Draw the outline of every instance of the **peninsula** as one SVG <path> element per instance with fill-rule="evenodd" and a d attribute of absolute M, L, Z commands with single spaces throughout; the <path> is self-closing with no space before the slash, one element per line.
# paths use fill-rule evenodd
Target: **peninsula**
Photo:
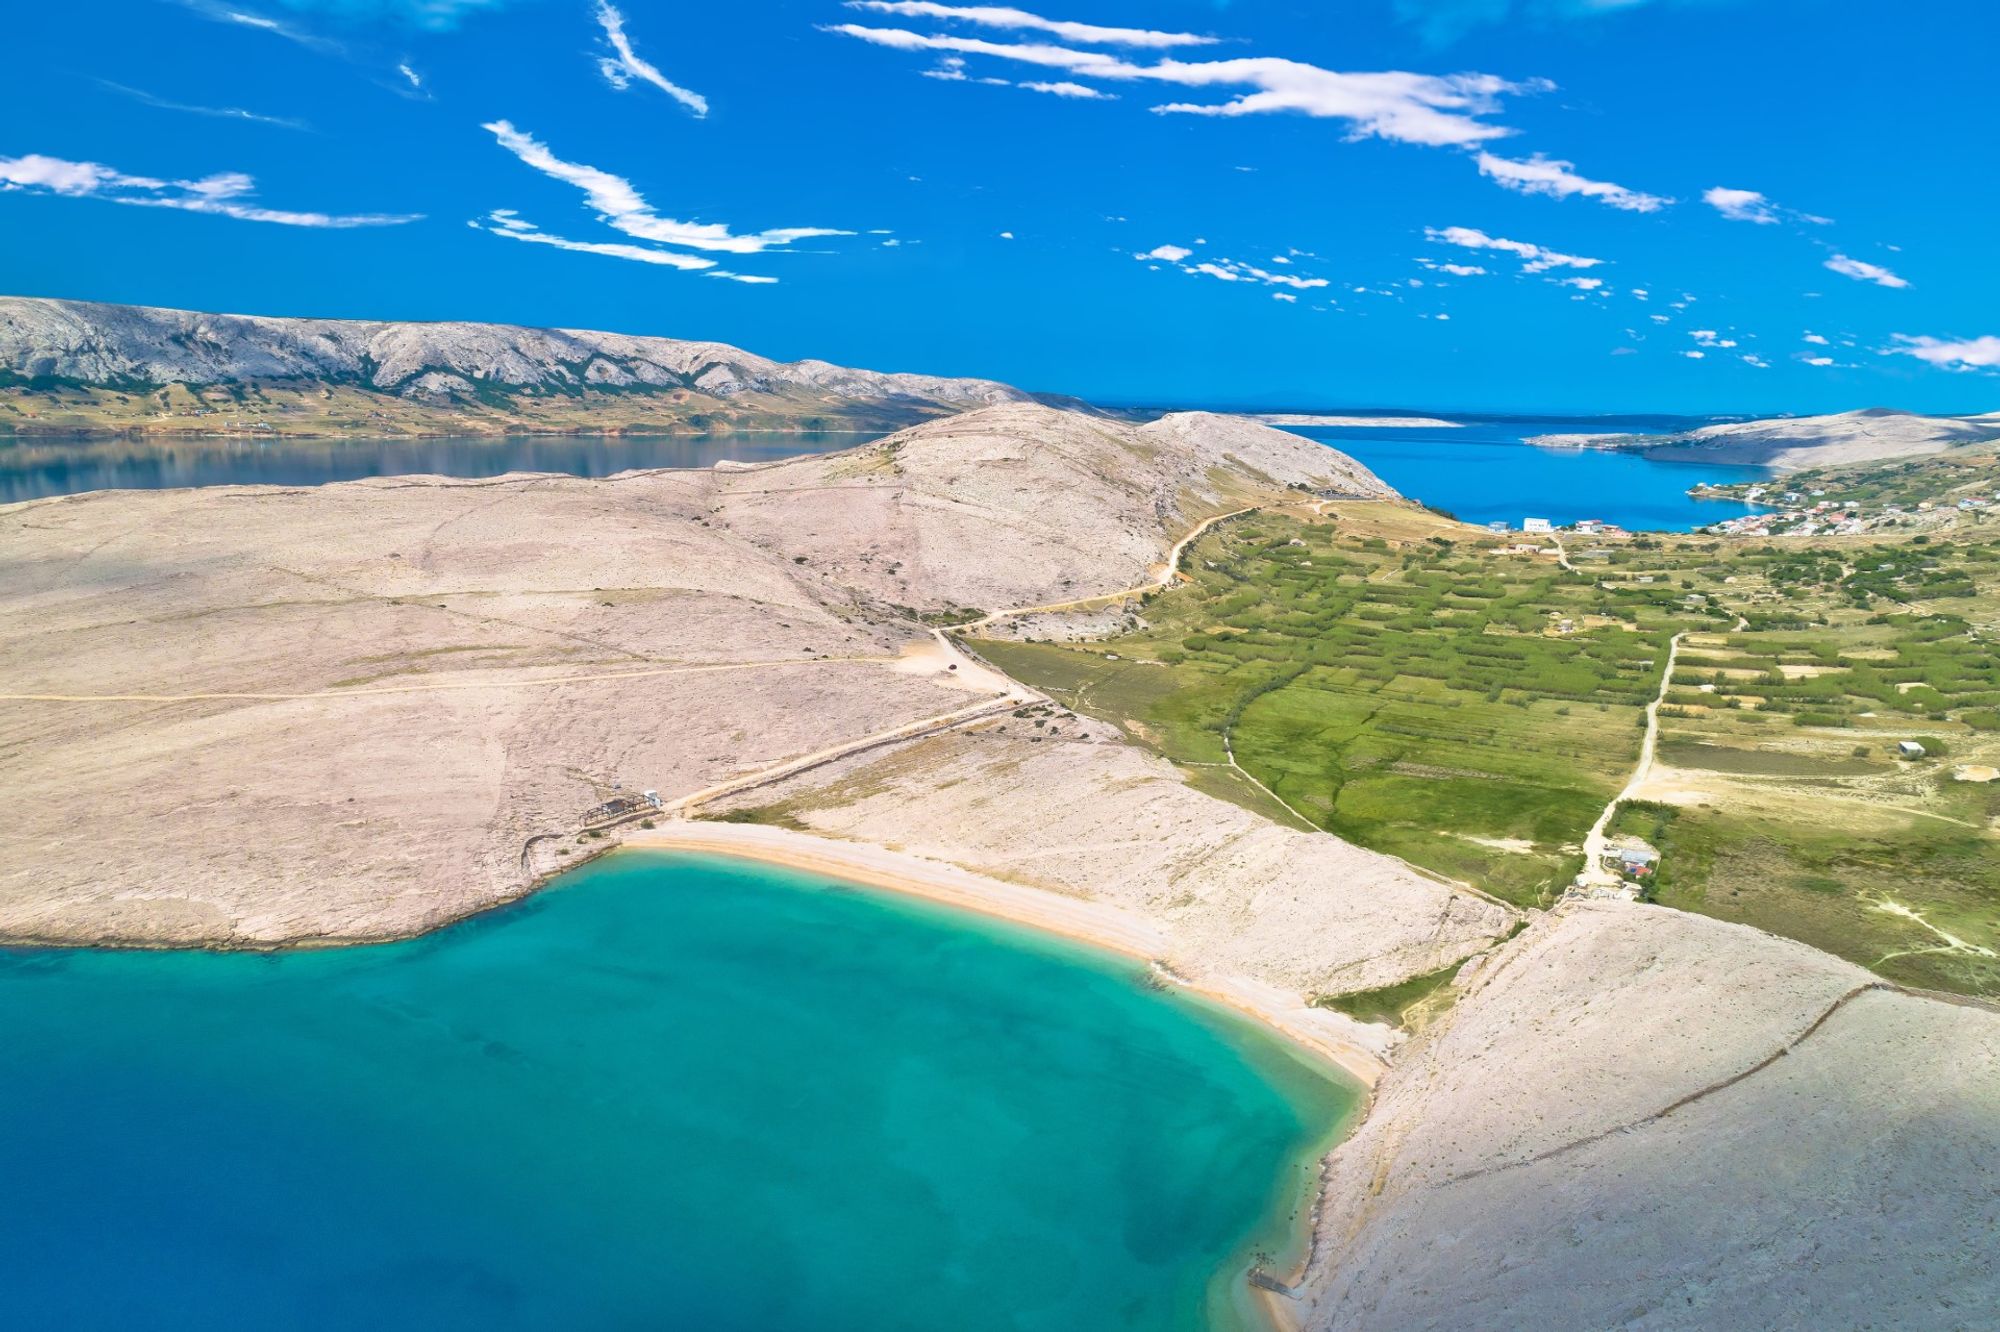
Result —
<path fill-rule="evenodd" d="M 1372 1112 L 1327 1161 L 1305 1275 L 1273 1296 L 1307 1328 L 1939 1326 L 2000 1301 L 2000 1279 L 1982 1242 L 2000 1223 L 1985 1164 L 2000 1150 L 2000 1015 L 1971 981 L 1944 995 L 1756 926 L 1656 904 L 1562 890 L 1569 849 L 1658 736 L 1673 634 L 1701 627 L 1704 658 L 1752 652 L 1691 602 L 1739 584 L 1621 599 L 1559 546 L 1548 558 L 1419 509 L 1339 451 L 1240 418 L 1192 411 L 1135 424 L 974 382 L 934 381 L 917 397 L 929 420 L 849 450 L 752 467 L 578 478 L 538 475 L 73 495 L 0 507 L 0 785 L 10 807 L 0 937 L 25 944 L 248 948 L 406 938 L 510 900 L 622 841 L 697 847 L 822 866 L 1148 956 L 1161 972 L 1253 1013 L 1375 1083 Z M 157 378 L 199 362 L 223 387 L 267 322 L 207 322 L 216 340 L 157 365 L 16 326 L 8 362 L 65 382 L 7 389 L 18 412 L 53 392 L 146 415 Z M 1466 837 L 1416 836 L 1411 791 L 1457 800 Z M 454 371 L 423 354 L 346 391 L 369 396 Z M 1677 545 L 1659 563 L 1691 581 L 1715 560 Z M 1504 806 L 1534 808 L 1528 836 L 1486 828 Z M 479 414 L 478 396 L 423 411 Z M 577 333 L 564 346 L 623 346 Z"/>

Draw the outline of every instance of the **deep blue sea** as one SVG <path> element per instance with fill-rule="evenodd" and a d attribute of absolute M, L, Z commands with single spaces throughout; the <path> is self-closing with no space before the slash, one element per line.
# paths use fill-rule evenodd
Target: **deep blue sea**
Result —
<path fill-rule="evenodd" d="M 1256 1250 L 1285 1246 L 1321 1152 L 1359 1104 L 1359 1092 L 1235 1015 L 1151 986 L 1139 964 L 922 902 L 735 860 L 620 851 L 519 904 L 406 944 L 271 954 L 0 951 L 0 1327 L 27 1329 L 657 1329 L 669 1332 L 1090 1332 L 1240 1327 L 1246 1269 Z"/>
<path fill-rule="evenodd" d="M 1463 419 L 1458 428 L 1286 428 L 1329 444 L 1365 463 L 1399 492 L 1472 523 L 1506 522 L 1518 530 L 1524 517 L 1544 517 L 1559 525 L 1595 518 L 1633 530 L 1683 531 L 1753 511 L 1735 502 L 1690 499 L 1685 492 L 1696 483 L 1756 480 L 1769 473 L 1752 467 L 1653 461 L 1635 454 L 1579 449 L 1545 449 L 1522 442 L 1537 435 L 1588 433 L 1658 433 L 1704 423 L 1697 421 L 1642 426 L 1602 419 Z"/>

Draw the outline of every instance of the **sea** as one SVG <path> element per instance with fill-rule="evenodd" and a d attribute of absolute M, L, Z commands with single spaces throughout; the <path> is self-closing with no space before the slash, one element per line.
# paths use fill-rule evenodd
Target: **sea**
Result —
<path fill-rule="evenodd" d="M 1247 1019 L 1155 983 L 1139 962 L 915 899 L 737 859 L 621 850 L 568 874 L 534 897 L 406 943 L 270 953 L 17 950 L 0 952 L 0 1280 L 7 1326 L 26 1328 L 596 1329 L 1028 1332 L 1230 1329 L 1254 1324 L 1246 1271 L 1296 1257 L 1319 1157 L 1361 1107 L 1363 1090 Z"/>
<path fill-rule="evenodd" d="M 521 470 L 594 477 L 632 469 L 709 467 L 718 461 L 762 462 L 856 446 L 875 437 L 869 434 L 760 432 L 718 436 L 538 436 L 414 439 L 271 440 L 42 437 L 0 440 L 0 503 L 101 489 L 257 484 L 303 486 L 368 477 L 419 474 L 474 478 Z M 1505 522 L 1517 530 L 1526 517 L 1543 517 L 1560 526 L 1591 517 L 1633 530 L 1683 531 L 1752 511 L 1737 502 L 1692 499 L 1685 492 L 1696 483 L 1756 480 L 1768 474 L 1759 468 L 1655 461 L 1630 453 L 1533 447 L 1524 441 L 1534 436 L 1569 433 L 1665 433 L 1706 424 L 1709 418 L 1454 417 L 1455 428 L 1291 428 L 1359 458 L 1401 492 L 1471 523 Z"/>

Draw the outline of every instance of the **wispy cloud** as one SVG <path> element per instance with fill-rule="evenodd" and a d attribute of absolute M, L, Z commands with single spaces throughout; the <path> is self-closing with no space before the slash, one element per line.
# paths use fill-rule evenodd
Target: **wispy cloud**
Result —
<path fill-rule="evenodd" d="M 1530 243 L 1490 235 L 1477 229 L 1461 227 L 1449 227 L 1444 229 L 1426 228 L 1425 234 L 1431 241 L 1469 249 L 1498 251 L 1515 255 L 1522 261 L 1522 272 L 1537 273 L 1560 267 L 1584 269 L 1595 267 L 1605 262 L 1601 259 L 1567 254 Z"/>
<path fill-rule="evenodd" d="M 847 0 L 850 9 L 895 16 L 957 21 L 979 26 L 1009 30 L 1045 32 L 1062 40 L 1087 45 L 1110 45 L 1147 48 L 1167 48 L 1215 44 L 1217 38 L 1197 34 L 1102 26 L 1085 23 L 1050 19 L 1015 8 L 992 6 L 955 6 L 920 0 Z"/>
<path fill-rule="evenodd" d="M 343 44 L 291 23 L 246 7 L 237 7 L 219 0 L 179 0 L 182 6 L 212 21 L 263 32 L 325 54 L 346 56 L 347 50 Z"/>
<path fill-rule="evenodd" d="M 1843 253 L 1836 253 L 1823 264 L 1826 269 L 1856 280 L 1870 282 L 1884 287 L 1897 289 L 1906 288 L 1911 285 L 1908 281 L 1885 267 L 1851 257 Z"/>
<path fill-rule="evenodd" d="M 1512 133 L 1481 118 L 1496 113 L 1503 95 L 1540 89 L 1543 85 L 1515 84 L 1488 74 L 1470 73 L 1441 76 L 1399 71 L 1347 73 L 1283 58 L 1257 57 L 1209 61 L 1185 61 L 1169 58 L 1145 65 L 1109 54 L 1046 43 L 1006 43 L 953 35 L 841 23 L 828 31 L 895 50 L 981 56 L 1062 71 L 1077 77 L 1119 82 L 1146 82 L 1201 89 L 1248 89 L 1227 100 L 1216 102 L 1166 102 L 1150 108 L 1156 113 L 1226 117 L 1286 113 L 1346 121 L 1352 138 L 1374 137 L 1428 146 L 1470 146 Z"/>
<path fill-rule="evenodd" d="M 701 273 L 705 277 L 724 279 L 746 284 L 763 285 L 776 284 L 779 280 L 774 277 L 739 273 L 718 267 L 715 261 L 704 257 L 625 243 L 580 241 L 547 233 L 519 216 L 513 210 L 501 209 L 489 213 L 486 218 L 471 220 L 470 226 L 497 236 L 560 249 Z"/>
<path fill-rule="evenodd" d="M 335 229 L 396 225 L 420 220 L 420 214 L 337 214 L 269 209 L 253 202 L 256 184 L 251 176 L 237 172 L 219 173 L 192 180 L 167 180 L 128 174 L 98 163 L 30 154 L 20 157 L 0 158 L 0 192 L 15 191 L 97 199 L 125 205 L 166 208 L 286 226 Z"/>
<path fill-rule="evenodd" d="M 1253 283 L 1299 291 L 1315 290 L 1330 286 L 1329 280 L 1288 271 L 1274 271 L 1253 264 L 1224 257 L 1188 263 L 1195 251 L 1187 247 L 1164 243 L 1148 251 L 1133 254 L 1133 259 L 1155 265 L 1166 264 L 1190 275 L 1204 276 L 1231 283 Z M 1289 266 L 1293 261 L 1288 257 L 1272 261 Z"/>
<path fill-rule="evenodd" d="M 501 209 L 471 223 L 475 228 L 506 238 L 578 252 L 618 258 L 688 271 L 714 270 L 717 261 L 700 256 L 617 242 L 591 242 L 574 240 L 547 233 L 522 218 L 513 210 Z"/>
<path fill-rule="evenodd" d="M 499 144 L 535 170 L 578 188 L 604 224 L 635 239 L 705 251 L 750 254 L 788 245 L 803 239 L 854 235 L 850 230 L 819 227 L 775 228 L 752 233 L 735 233 L 726 224 L 688 222 L 658 215 L 629 181 L 599 168 L 558 159 L 546 146 L 503 119 L 482 126 L 494 135 Z"/>
<path fill-rule="evenodd" d="M 1017 85 L 1023 89 L 1068 98 L 1090 100 L 1116 100 L 1117 95 L 1084 85 L 1068 81 L 1045 82 L 1023 81 Z"/>
<path fill-rule="evenodd" d="M 625 29 L 623 14 L 606 0 L 599 0 L 595 14 L 613 54 L 599 59 L 600 74 L 615 88 L 623 90 L 634 80 L 646 82 L 666 94 L 698 117 L 705 117 L 710 109 L 706 98 L 671 81 L 656 67 L 637 54 Z"/>
<path fill-rule="evenodd" d="M 1784 207 L 1757 191 L 1724 187 L 1712 187 L 1704 192 L 1702 199 L 1726 219 L 1760 225 L 1771 225 L 1788 219 L 1818 225 L 1830 225 L 1831 219 Z"/>
<path fill-rule="evenodd" d="M 1672 199 L 1640 192 L 1609 182 L 1593 180 L 1576 173 L 1572 163 L 1551 158 L 1539 153 L 1524 161 L 1504 158 L 1482 151 L 1477 156 L 1478 171 L 1505 187 L 1522 193 L 1561 198 L 1576 196 L 1594 199 L 1619 210 L 1643 213 L 1655 212 L 1674 203 Z"/>
<path fill-rule="evenodd" d="M 1912 356 L 1934 366 L 1961 371 L 2000 369 L 2000 336 L 1989 335 L 1963 340 L 1953 340 L 1924 335 L 1894 334 L 1897 346 L 1887 349 L 1892 353 Z"/>
<path fill-rule="evenodd" d="M 157 96 L 145 90 L 99 78 L 98 85 L 153 108 L 213 118 L 232 120 L 302 131 L 312 128 L 307 122 L 299 119 L 269 115 L 235 107 L 216 107 L 180 102 Z"/>

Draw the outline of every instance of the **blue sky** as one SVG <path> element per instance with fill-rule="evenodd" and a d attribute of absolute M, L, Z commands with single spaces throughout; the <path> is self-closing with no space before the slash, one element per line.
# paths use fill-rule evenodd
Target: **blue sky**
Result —
<path fill-rule="evenodd" d="M 1018 8 L 890 0 L 733 0 L 728 5 L 567 0 L 74 0 L 10 14 L 10 77 L 0 88 L 0 291 L 242 312 L 518 322 L 712 338 L 783 358 L 976 375 L 1109 401 L 1579 411 L 1822 411 L 1880 404 L 1958 412 L 2000 410 L 2000 152 L 1990 84 L 2000 11 L 1990 0 L 1283 0 L 1035 0 Z"/>

